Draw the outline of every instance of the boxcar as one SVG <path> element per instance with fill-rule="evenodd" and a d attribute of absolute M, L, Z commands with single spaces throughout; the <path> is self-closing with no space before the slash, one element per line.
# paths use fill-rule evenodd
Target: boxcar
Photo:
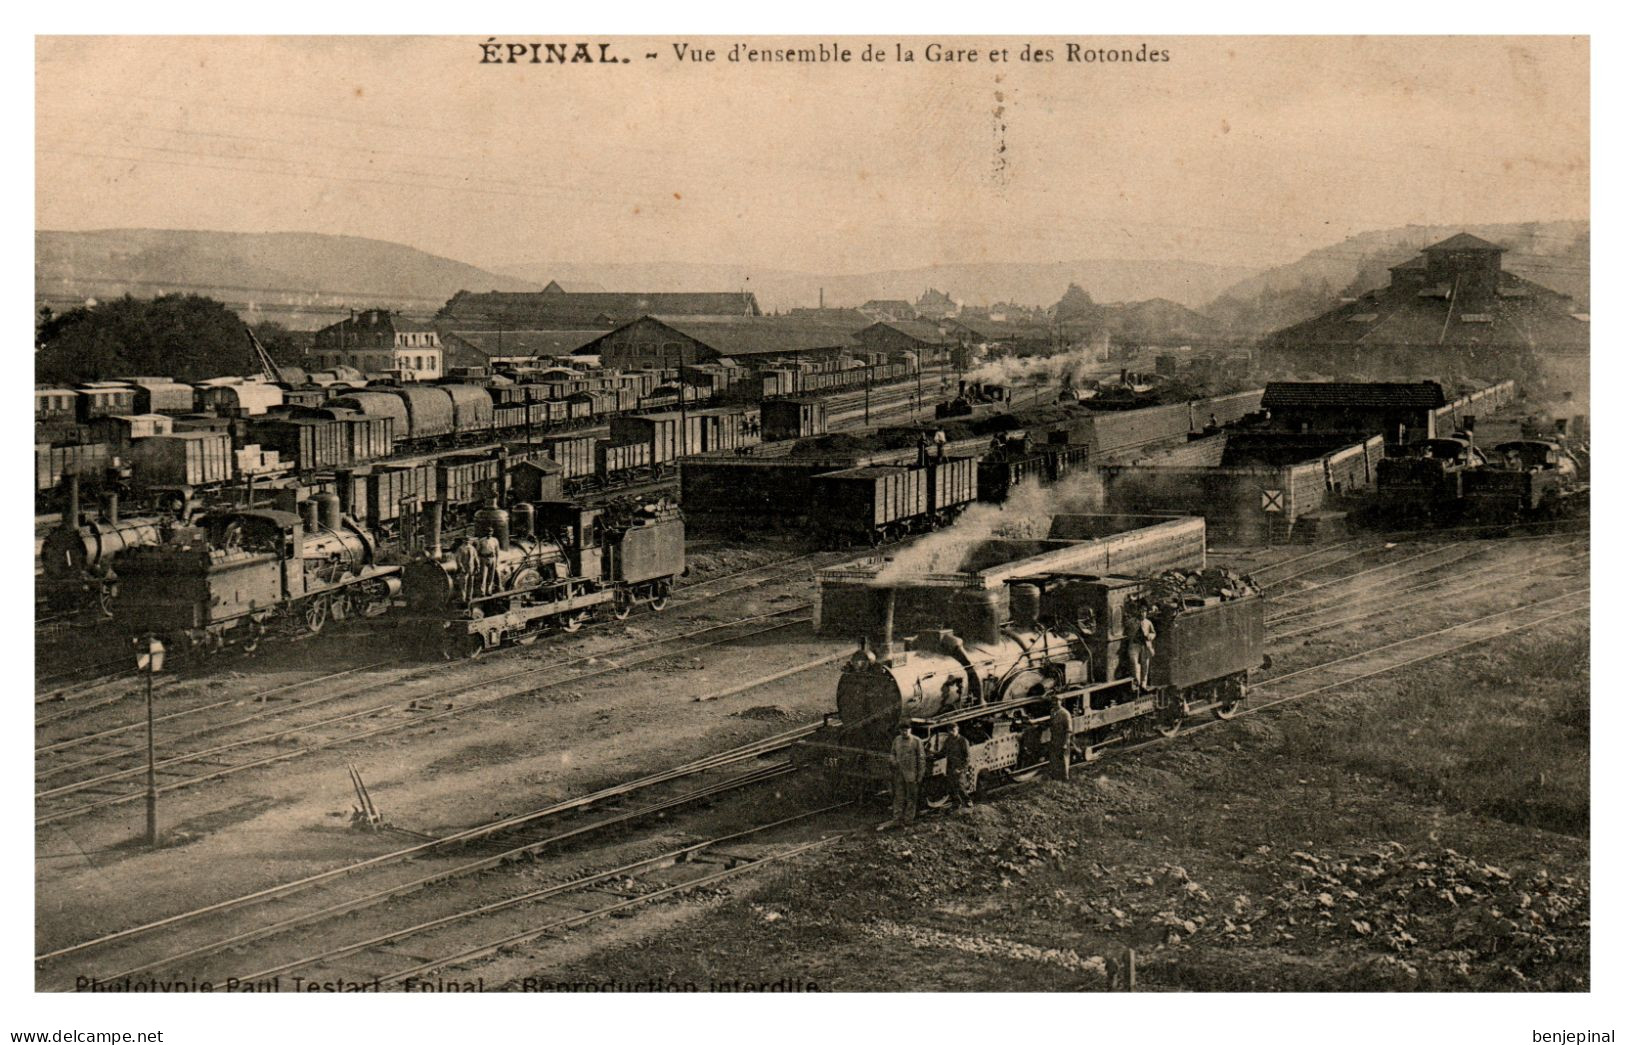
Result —
<path fill-rule="evenodd" d="M 224 433 L 200 431 L 155 436 L 141 440 L 129 450 L 132 486 L 139 491 L 206 487 L 227 482 L 234 478 L 235 457 L 230 436 Z"/>
<path fill-rule="evenodd" d="M 828 428 L 828 407 L 822 399 L 779 398 L 763 401 L 761 405 L 761 437 L 768 441 L 791 440 L 827 434 Z"/>
<path fill-rule="evenodd" d="M 134 390 L 128 386 L 105 383 L 97 383 L 80 386 L 76 403 L 78 422 L 87 424 L 101 417 L 133 414 L 135 410 L 134 403 Z"/>
<path fill-rule="evenodd" d="M 594 474 L 595 462 L 595 452 L 594 445 L 598 440 L 590 436 L 562 436 L 548 438 L 543 441 L 544 450 L 551 459 L 561 466 L 565 479 L 575 479 Z"/>

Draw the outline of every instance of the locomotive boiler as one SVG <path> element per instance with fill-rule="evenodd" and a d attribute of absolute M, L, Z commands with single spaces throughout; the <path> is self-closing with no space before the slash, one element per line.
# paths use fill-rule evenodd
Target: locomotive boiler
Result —
<path fill-rule="evenodd" d="M 684 570 L 684 525 L 679 511 L 664 502 L 586 507 L 566 501 L 516 504 L 508 511 L 491 504 L 475 516 L 474 548 L 462 553 L 432 546 L 428 555 L 403 567 L 402 586 L 408 625 L 426 633 L 431 648 L 438 648 L 447 656 L 476 656 L 510 641 L 529 642 L 549 627 L 572 632 L 601 611 L 624 620 L 638 604 L 663 611 L 675 579 Z M 494 545 L 494 554 L 481 555 L 480 544 Z"/>
<path fill-rule="evenodd" d="M 868 638 L 843 668 L 836 693 L 837 716 L 794 751 L 796 762 L 821 773 L 835 786 L 868 786 L 889 777 L 889 742 L 901 724 L 923 739 L 931 767 L 924 791 L 929 802 L 946 800 L 946 767 L 941 755 L 948 730 L 955 725 L 971 745 L 966 787 L 972 791 L 983 778 L 1024 779 L 1039 771 L 1046 759 L 1051 695 L 1058 696 L 1071 715 L 1070 748 L 1087 761 L 1112 744 L 1152 734 L 1173 735 L 1187 717 L 1208 712 L 1227 719 L 1242 707 L 1250 674 L 1265 664 L 1262 602 L 1255 593 L 1174 594 L 1154 579 L 1054 573 L 1024 578 L 1011 584 L 1008 621 L 991 617 L 992 599 L 983 614 L 956 614 L 955 627 L 920 632 L 898 645 L 892 633 L 893 592 L 877 587 Z M 1130 656 L 1142 617 L 1152 622 L 1156 635 L 1138 678 Z"/>
<path fill-rule="evenodd" d="M 300 504 L 298 513 L 269 509 L 223 511 L 202 516 L 193 525 L 175 527 L 164 544 L 131 549 L 119 558 L 120 597 L 117 616 L 130 635 L 158 635 L 174 649 L 212 651 L 232 642 L 251 652 L 269 633 L 320 632 L 329 621 L 382 614 L 399 588 L 397 567 L 378 564 L 375 540 L 362 526 L 342 514 L 336 494 L 320 494 Z"/>
<path fill-rule="evenodd" d="M 112 602 L 118 591 L 112 565 L 115 556 L 129 548 L 158 544 L 166 521 L 152 514 L 126 518 L 120 515 L 118 493 L 111 490 L 104 492 L 100 518 L 84 519 L 80 511 L 78 475 L 67 477 L 67 502 L 59 525 L 44 536 L 40 553 L 41 576 L 37 591 L 54 610 L 73 611 L 93 607 L 104 616 L 111 616 Z"/>

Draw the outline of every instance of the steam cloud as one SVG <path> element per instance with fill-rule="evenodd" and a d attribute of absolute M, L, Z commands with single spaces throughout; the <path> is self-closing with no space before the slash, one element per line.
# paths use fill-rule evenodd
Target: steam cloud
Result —
<path fill-rule="evenodd" d="M 974 550 L 989 539 L 1045 539 L 1056 515 L 1100 511 L 1104 502 L 1103 484 L 1092 469 L 1072 473 L 1064 481 L 1047 487 L 1030 481 L 1013 488 L 1005 504 L 974 503 L 954 525 L 926 536 L 885 563 L 875 579 L 877 583 L 895 583 L 909 577 L 963 571 Z"/>

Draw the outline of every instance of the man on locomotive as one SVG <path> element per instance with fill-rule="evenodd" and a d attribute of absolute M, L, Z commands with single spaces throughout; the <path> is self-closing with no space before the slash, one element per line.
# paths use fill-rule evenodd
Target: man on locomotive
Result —
<path fill-rule="evenodd" d="M 495 535 L 488 534 L 478 540 L 478 548 L 480 563 L 480 593 L 487 596 L 495 593 L 499 585 L 498 574 L 498 559 L 501 549 L 501 543 Z"/>
<path fill-rule="evenodd" d="M 896 737 L 891 745 L 892 769 L 893 824 L 904 826 L 912 823 L 917 813 L 919 785 L 925 767 L 923 742 L 914 736 L 906 722 L 898 724 Z"/>
<path fill-rule="evenodd" d="M 1150 607 L 1141 605 L 1135 612 L 1128 649 L 1129 658 L 1137 688 L 1142 691 L 1146 688 L 1148 677 L 1150 661 L 1155 652 L 1154 642 L 1157 636 L 1156 628 L 1150 618 Z"/>
<path fill-rule="evenodd" d="M 479 565 L 479 557 L 472 537 L 464 536 L 458 546 L 455 557 L 458 570 L 458 577 L 462 598 L 465 603 L 472 601 L 478 577 Z"/>

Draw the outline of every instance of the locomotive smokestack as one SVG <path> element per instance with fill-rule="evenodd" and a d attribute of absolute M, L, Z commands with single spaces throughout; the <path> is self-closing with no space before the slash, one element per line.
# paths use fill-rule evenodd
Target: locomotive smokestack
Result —
<path fill-rule="evenodd" d="M 875 590 L 874 621 L 871 642 L 876 658 L 882 663 L 890 661 L 894 653 L 895 597 L 895 588 L 886 587 Z"/>
<path fill-rule="evenodd" d="M 442 556 L 443 503 L 437 500 L 429 503 L 427 542 L 430 559 L 439 560 Z"/>
<path fill-rule="evenodd" d="M 305 532 L 309 535 L 319 528 L 319 509 L 315 499 L 308 499 L 299 503 L 299 512 Z"/>
<path fill-rule="evenodd" d="M 340 509 L 344 515 L 355 515 L 353 502 L 355 474 L 352 470 L 337 470 L 335 477 Z"/>
<path fill-rule="evenodd" d="M 71 528 L 78 528 L 80 520 L 80 480 L 78 474 L 70 473 L 65 476 L 67 502 L 64 517 L 64 523 Z"/>
<path fill-rule="evenodd" d="M 110 490 L 106 492 L 103 513 L 107 522 L 116 525 L 119 521 L 119 493 L 115 490 Z"/>

